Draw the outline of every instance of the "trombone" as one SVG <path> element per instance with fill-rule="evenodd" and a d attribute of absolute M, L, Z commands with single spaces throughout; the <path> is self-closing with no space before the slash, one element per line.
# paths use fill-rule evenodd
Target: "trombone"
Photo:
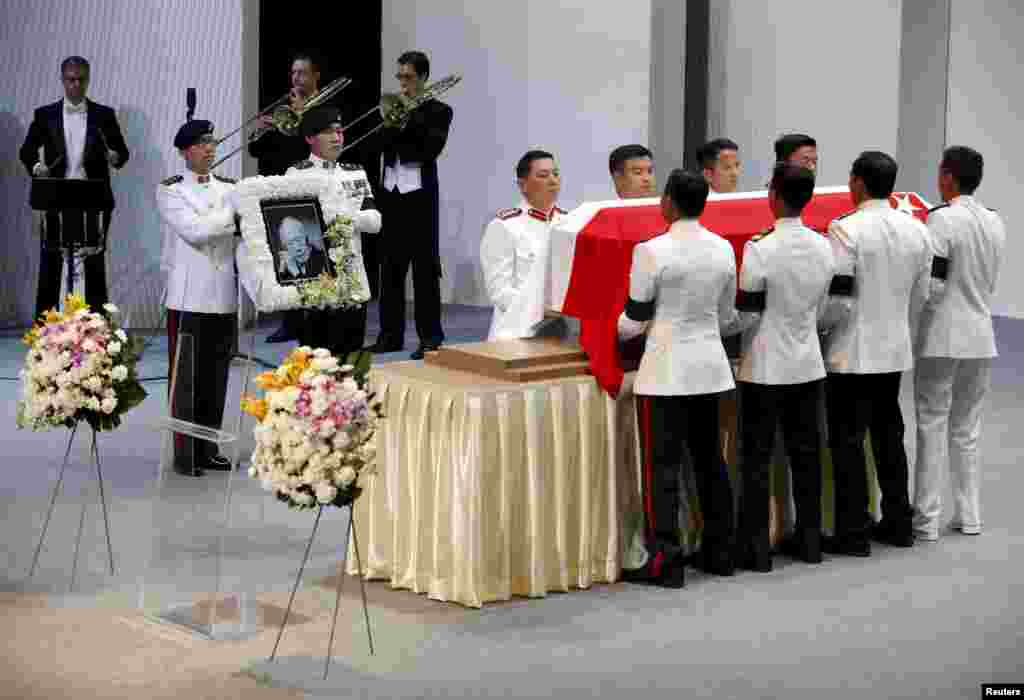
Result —
<path fill-rule="evenodd" d="M 329 100 L 353 82 L 350 78 L 341 77 L 333 81 L 303 103 L 301 107 L 294 109 L 287 103 L 292 93 L 286 93 L 282 97 L 247 120 L 240 126 L 219 139 L 216 143 L 219 145 L 257 119 L 268 114 L 271 115 L 272 125 L 262 126 L 250 133 L 243 143 L 219 159 L 211 167 L 211 171 L 269 131 L 275 129 L 286 135 L 294 135 L 298 130 L 305 112 Z"/>
<path fill-rule="evenodd" d="M 383 120 L 373 128 L 355 140 L 344 145 L 340 153 L 352 148 L 384 127 L 403 128 L 407 123 L 413 111 L 428 101 L 442 94 L 459 83 L 462 79 L 461 75 L 453 74 L 429 84 L 415 97 L 410 98 L 398 93 L 384 93 L 378 104 L 365 112 L 343 127 L 344 132 L 378 111 Z"/>

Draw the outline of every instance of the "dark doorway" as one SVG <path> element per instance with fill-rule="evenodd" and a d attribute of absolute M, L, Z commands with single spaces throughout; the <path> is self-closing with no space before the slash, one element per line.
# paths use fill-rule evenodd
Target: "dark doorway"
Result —
<path fill-rule="evenodd" d="M 348 76 L 354 82 L 330 102 L 342 109 L 345 123 L 378 104 L 381 93 L 381 39 L 382 1 L 376 0 L 348 4 L 342 13 L 327 13 L 317 4 L 298 5 L 260 0 L 260 51 L 259 62 L 260 106 L 270 105 L 290 89 L 289 69 L 291 56 L 298 51 L 310 51 L 321 61 L 321 87 L 341 76 Z M 380 155 L 371 138 L 341 156 L 343 161 L 359 163 L 364 167 L 372 185 L 379 183 Z M 373 296 L 377 296 L 379 276 L 376 236 L 363 236 L 363 254 Z M 370 116 L 346 135 L 346 141 L 353 141 L 380 120 Z"/>

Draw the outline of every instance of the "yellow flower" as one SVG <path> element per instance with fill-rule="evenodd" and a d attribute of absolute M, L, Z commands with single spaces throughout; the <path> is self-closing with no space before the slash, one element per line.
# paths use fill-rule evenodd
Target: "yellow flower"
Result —
<path fill-rule="evenodd" d="M 241 410 L 257 418 L 258 421 L 262 422 L 266 416 L 268 411 L 268 404 L 266 400 L 256 398 L 249 396 L 243 396 L 241 403 Z"/>
<path fill-rule="evenodd" d="M 255 383 L 257 387 L 266 391 L 279 389 L 285 386 L 277 377 L 274 371 L 267 371 L 259 374 L 255 379 Z"/>
<path fill-rule="evenodd" d="M 38 329 L 37 327 L 33 327 L 23 336 L 22 341 L 25 344 L 29 346 L 33 346 L 38 339 L 39 335 Z"/>
<path fill-rule="evenodd" d="M 84 297 L 78 294 L 70 294 L 66 297 L 65 304 L 65 312 L 70 315 L 80 310 L 89 308 L 85 301 Z"/>
<path fill-rule="evenodd" d="M 60 321 L 64 320 L 64 315 L 54 309 L 50 310 L 45 312 L 41 317 L 42 322 L 47 324 L 60 322 Z"/>

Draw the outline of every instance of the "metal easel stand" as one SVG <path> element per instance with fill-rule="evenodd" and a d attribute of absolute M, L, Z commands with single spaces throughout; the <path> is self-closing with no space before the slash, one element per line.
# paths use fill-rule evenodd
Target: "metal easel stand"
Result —
<path fill-rule="evenodd" d="M 362 567 L 357 538 L 354 525 L 354 503 L 347 506 L 349 513 L 349 521 L 338 569 L 336 595 L 329 640 L 325 658 L 323 679 L 327 680 L 331 661 L 333 656 L 333 647 L 340 601 L 346 566 L 349 538 L 353 539 L 354 548 L 357 561 L 358 575 L 370 654 L 374 654 L 372 633 L 365 590 L 365 582 L 361 573 Z M 274 661 L 283 633 L 288 621 L 296 593 L 301 581 L 325 506 L 319 505 L 312 531 L 306 546 L 305 553 L 294 583 L 286 610 L 268 663 Z"/>
<path fill-rule="evenodd" d="M 33 578 L 46 535 L 64 479 L 69 460 L 71 450 L 78 428 L 77 422 L 71 430 L 57 482 L 54 487 L 38 543 L 35 549 L 28 579 Z M 114 576 L 115 570 L 111 539 L 108 511 L 105 496 L 104 482 L 98 450 L 96 429 L 92 429 L 91 442 L 89 449 L 91 461 L 95 466 L 106 540 L 110 575 Z M 74 592 L 80 548 L 88 501 L 83 496 L 78 528 L 75 541 L 69 592 Z"/>

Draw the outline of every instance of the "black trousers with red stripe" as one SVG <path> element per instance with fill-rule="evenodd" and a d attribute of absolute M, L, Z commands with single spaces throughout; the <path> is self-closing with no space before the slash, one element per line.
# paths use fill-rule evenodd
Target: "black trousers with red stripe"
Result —
<path fill-rule="evenodd" d="M 670 557 L 680 550 L 678 542 L 681 471 L 684 449 L 688 449 L 695 474 L 704 522 L 703 548 L 705 552 L 731 551 L 734 537 L 734 521 L 732 489 L 721 451 L 719 428 L 719 393 L 688 396 L 660 396 L 638 395 L 637 400 L 643 459 L 643 502 L 648 546 L 653 552 L 662 551 Z"/>
<path fill-rule="evenodd" d="M 220 428 L 223 416 L 229 372 L 237 331 L 237 315 L 193 312 L 168 309 L 167 320 L 170 378 L 168 390 L 174 389 L 174 395 L 170 397 L 172 417 L 214 428 Z M 175 468 L 182 472 L 203 467 L 204 462 L 218 453 L 217 445 L 175 433 L 174 448 Z M 172 374 L 179 345 L 181 349 L 177 375 Z M 192 339 L 189 344 L 183 340 L 187 337 Z"/>

